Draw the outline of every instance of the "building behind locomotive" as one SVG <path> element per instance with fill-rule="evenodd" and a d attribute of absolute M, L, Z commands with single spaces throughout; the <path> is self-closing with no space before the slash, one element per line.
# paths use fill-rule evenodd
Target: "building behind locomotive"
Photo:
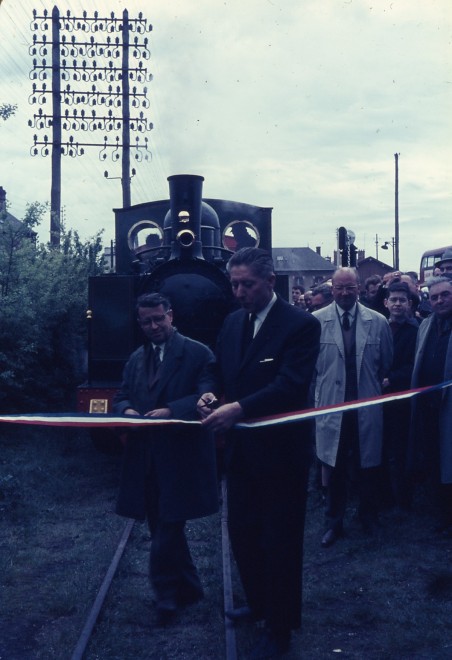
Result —
<path fill-rule="evenodd" d="M 224 317 L 233 309 L 234 304 L 225 266 L 232 253 L 246 244 L 258 246 L 271 251 L 271 209 L 238 202 L 216 199 L 202 199 L 203 177 L 192 175 L 176 175 L 168 178 L 171 198 L 115 210 L 115 272 L 90 278 L 89 286 L 88 339 L 88 382 L 78 389 L 78 410 L 85 412 L 111 412 L 111 402 L 120 382 L 125 363 L 132 351 L 143 342 L 143 336 L 136 322 L 135 303 L 137 296 L 143 293 L 160 292 L 171 300 L 174 316 L 174 324 L 181 333 L 203 342 L 213 347 Z"/>

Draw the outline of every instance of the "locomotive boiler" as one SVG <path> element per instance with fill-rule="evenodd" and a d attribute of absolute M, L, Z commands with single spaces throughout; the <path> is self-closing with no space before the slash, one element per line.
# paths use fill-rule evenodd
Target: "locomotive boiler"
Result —
<path fill-rule="evenodd" d="M 132 351 L 143 342 L 143 336 L 136 322 L 135 305 L 136 298 L 143 293 L 159 292 L 168 297 L 172 303 L 174 324 L 181 333 L 214 347 L 217 335 L 225 317 L 235 307 L 226 270 L 227 261 L 236 250 L 248 246 L 256 246 L 271 251 L 271 209 L 233 201 L 202 197 L 204 177 L 195 175 L 176 175 L 168 177 L 169 199 L 146 203 L 114 210 L 115 216 L 114 272 L 89 278 L 88 341 L 88 378 L 86 383 L 78 389 L 77 407 L 80 412 L 111 412 L 112 399 L 120 383 L 125 363 Z"/>

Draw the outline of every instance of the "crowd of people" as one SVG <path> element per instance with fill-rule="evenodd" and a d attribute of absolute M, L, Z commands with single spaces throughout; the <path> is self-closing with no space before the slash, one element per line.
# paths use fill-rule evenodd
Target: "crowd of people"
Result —
<path fill-rule="evenodd" d="M 451 379 L 452 344 L 451 340 L 452 312 L 452 250 L 447 250 L 435 265 L 432 277 L 420 285 L 413 273 L 390 272 L 383 277 L 376 275 L 368 277 L 361 288 L 356 269 L 337 269 L 331 280 L 308 291 L 294 286 L 293 305 L 313 313 L 322 323 L 321 349 L 314 378 L 314 406 L 320 406 L 441 384 Z M 359 496 L 359 516 L 367 533 L 378 524 L 378 510 L 395 506 L 407 511 L 411 509 L 414 485 L 426 480 L 438 505 L 437 532 L 452 539 L 452 448 L 449 441 L 452 419 L 449 390 L 437 390 L 410 400 L 390 401 L 381 406 L 326 416 L 317 420 L 315 432 L 317 455 L 320 462 L 322 485 L 325 493 L 327 528 L 321 542 L 323 548 L 333 545 L 343 532 L 343 516 L 345 509 L 346 481 L 352 481 Z M 328 287 L 331 297 L 322 302 L 319 294 Z M 380 323 L 375 342 L 372 331 Z M 363 328 L 366 334 L 365 344 L 360 336 Z M 350 332 L 355 344 L 350 346 Z"/>
<path fill-rule="evenodd" d="M 451 388 L 433 389 L 410 400 L 398 401 L 318 415 L 314 428 L 307 420 L 280 426 L 246 426 L 246 420 L 355 401 L 409 389 L 435 386 L 452 379 L 452 251 L 437 264 L 438 272 L 427 284 L 430 299 L 424 300 L 410 276 L 395 271 L 384 278 L 369 278 L 362 295 L 356 269 L 338 267 L 330 283 L 322 283 L 309 292 L 294 286 L 292 305 L 275 293 L 275 275 L 271 254 L 252 246 L 237 251 L 227 264 L 233 293 L 240 308 L 226 318 L 219 338 L 215 357 L 207 347 L 179 334 L 172 324 L 171 301 L 158 294 L 143 295 L 137 302 L 137 317 L 146 341 L 129 359 L 115 405 L 116 413 L 161 419 L 202 420 L 201 426 L 158 426 L 130 432 L 125 454 L 117 513 L 148 521 L 152 537 L 150 567 L 158 624 L 169 625 L 180 608 L 202 599 L 203 591 L 184 533 L 186 520 L 209 515 L 217 510 L 214 437 L 220 434 L 225 438 L 224 467 L 227 481 L 228 521 L 231 545 L 248 604 L 224 613 L 233 624 L 244 619 L 263 622 L 260 636 L 248 656 L 251 660 L 282 657 L 290 647 L 291 631 L 301 626 L 301 599 L 303 540 L 308 481 L 314 446 L 325 500 L 325 531 L 320 541 L 322 548 L 330 547 L 342 536 L 350 482 L 359 496 L 358 516 L 365 534 L 375 534 L 382 506 L 397 506 L 409 510 L 412 505 L 413 484 L 422 476 L 437 490 L 439 509 L 438 532 L 452 537 L 452 400 Z"/>

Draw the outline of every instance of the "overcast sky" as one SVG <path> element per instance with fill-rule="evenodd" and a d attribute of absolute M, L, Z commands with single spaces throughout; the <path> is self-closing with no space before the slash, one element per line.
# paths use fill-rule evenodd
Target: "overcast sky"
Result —
<path fill-rule="evenodd" d="M 273 207 L 273 245 L 282 247 L 321 246 L 323 255 L 332 255 L 336 242 L 336 229 L 342 225 L 356 232 L 356 246 L 366 249 L 366 256 L 376 256 L 376 234 L 381 244 L 394 236 L 395 153 L 399 153 L 400 268 L 417 270 L 423 250 L 452 243 L 452 4 L 450 0 L 151 0 L 85 0 L 57 3 L 61 13 L 107 16 L 127 8 L 132 19 L 141 11 L 153 28 L 150 38 L 151 59 L 147 64 L 155 79 L 148 85 L 150 105 L 147 115 L 155 128 L 148 134 L 151 159 L 136 166 L 137 174 L 132 180 L 132 204 L 168 197 L 167 176 L 184 172 L 204 175 L 204 195 Z M 6 189 L 12 215 L 22 218 L 27 202 L 50 200 L 50 158 L 30 157 L 34 131 L 26 125 L 35 110 L 28 102 L 32 84 L 29 74 L 33 62 L 28 50 L 33 34 L 30 28 L 33 9 L 52 11 L 53 4 L 35 0 L 0 0 L 0 103 L 18 103 L 18 114 L 0 125 L 0 185 Z M 104 226 L 106 242 L 115 236 L 112 208 L 122 206 L 120 180 L 105 180 L 103 171 L 120 178 L 120 165 L 100 160 L 94 147 L 79 159 L 63 158 L 62 203 L 67 227 L 76 228 L 85 239 Z M 48 240 L 48 218 L 40 230 L 40 240 Z M 379 251 L 379 258 L 391 264 L 391 253 Z"/>

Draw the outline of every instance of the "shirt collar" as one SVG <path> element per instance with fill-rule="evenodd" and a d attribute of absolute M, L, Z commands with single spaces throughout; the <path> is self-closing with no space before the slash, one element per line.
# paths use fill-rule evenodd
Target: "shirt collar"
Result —
<path fill-rule="evenodd" d="M 357 309 L 357 304 L 356 302 L 350 310 L 345 310 L 340 307 L 336 302 L 336 311 L 342 321 L 343 314 L 347 311 L 350 317 L 350 321 L 354 321 L 356 315 Z"/>
<path fill-rule="evenodd" d="M 260 325 L 263 323 L 269 312 L 272 307 L 276 301 L 277 299 L 276 292 L 275 294 L 274 290 L 271 298 L 269 302 L 265 308 L 256 313 L 256 319 L 259 321 Z"/>

